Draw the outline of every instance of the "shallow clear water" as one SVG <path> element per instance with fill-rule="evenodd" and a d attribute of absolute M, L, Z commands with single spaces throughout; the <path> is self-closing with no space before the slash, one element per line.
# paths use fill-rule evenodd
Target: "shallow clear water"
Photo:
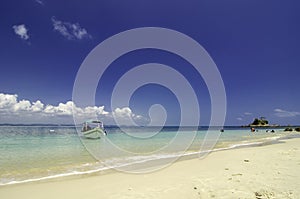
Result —
<path fill-rule="evenodd" d="M 116 127 L 107 127 L 108 136 L 95 140 L 85 139 L 81 139 L 78 135 L 75 127 L 48 127 L 26 126 L 0 126 L 0 185 L 10 184 L 73 175 L 96 172 L 107 169 L 121 166 L 173 157 L 177 157 L 187 154 L 192 154 L 199 151 L 205 138 L 206 133 L 216 136 L 220 135 L 217 140 L 208 137 L 207 142 L 217 142 L 213 150 L 230 148 L 257 143 L 263 143 L 272 141 L 287 135 L 282 129 L 276 129 L 276 133 L 266 132 L 266 129 L 262 129 L 255 133 L 251 133 L 249 129 L 241 128 L 225 128 L 225 132 L 220 133 L 219 129 L 212 130 L 184 128 L 178 133 L 178 127 L 168 127 L 163 129 L 157 133 L 155 128 L 137 128 L 125 127 L 127 134 Z"/>

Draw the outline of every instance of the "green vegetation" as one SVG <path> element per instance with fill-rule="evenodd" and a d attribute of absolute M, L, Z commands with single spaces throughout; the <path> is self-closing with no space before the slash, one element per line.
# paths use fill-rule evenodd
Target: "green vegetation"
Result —
<path fill-rule="evenodd" d="M 267 121 L 264 117 L 260 117 L 260 119 L 256 118 L 254 120 L 251 125 L 256 126 L 265 126 L 269 125 L 268 119 Z"/>

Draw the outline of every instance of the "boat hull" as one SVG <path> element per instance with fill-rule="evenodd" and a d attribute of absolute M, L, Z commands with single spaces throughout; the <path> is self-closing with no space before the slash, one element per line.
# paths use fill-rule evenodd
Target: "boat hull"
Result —
<path fill-rule="evenodd" d="M 105 132 L 103 129 L 99 128 L 95 128 L 87 131 L 82 132 L 84 137 L 90 139 L 99 139 L 107 134 Z"/>

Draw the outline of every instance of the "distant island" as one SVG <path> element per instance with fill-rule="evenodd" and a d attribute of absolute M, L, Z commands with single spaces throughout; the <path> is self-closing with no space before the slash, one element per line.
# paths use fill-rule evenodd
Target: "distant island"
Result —
<path fill-rule="evenodd" d="M 274 124 L 270 125 L 268 120 L 264 117 L 259 117 L 261 118 L 255 118 L 253 122 L 250 124 L 242 127 L 278 127 L 281 125 Z"/>
<path fill-rule="evenodd" d="M 261 117 L 259 118 L 255 118 L 254 121 L 249 125 L 252 126 L 269 126 L 269 122 L 268 119 L 267 121 L 265 117 Z"/>

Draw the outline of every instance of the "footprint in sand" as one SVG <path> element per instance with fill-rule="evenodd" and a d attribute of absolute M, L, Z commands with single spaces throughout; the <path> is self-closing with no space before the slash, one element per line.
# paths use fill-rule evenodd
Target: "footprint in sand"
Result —
<path fill-rule="evenodd" d="M 256 199 L 271 199 L 275 198 L 275 194 L 272 192 L 265 190 L 259 190 L 261 191 L 254 192 Z"/>

